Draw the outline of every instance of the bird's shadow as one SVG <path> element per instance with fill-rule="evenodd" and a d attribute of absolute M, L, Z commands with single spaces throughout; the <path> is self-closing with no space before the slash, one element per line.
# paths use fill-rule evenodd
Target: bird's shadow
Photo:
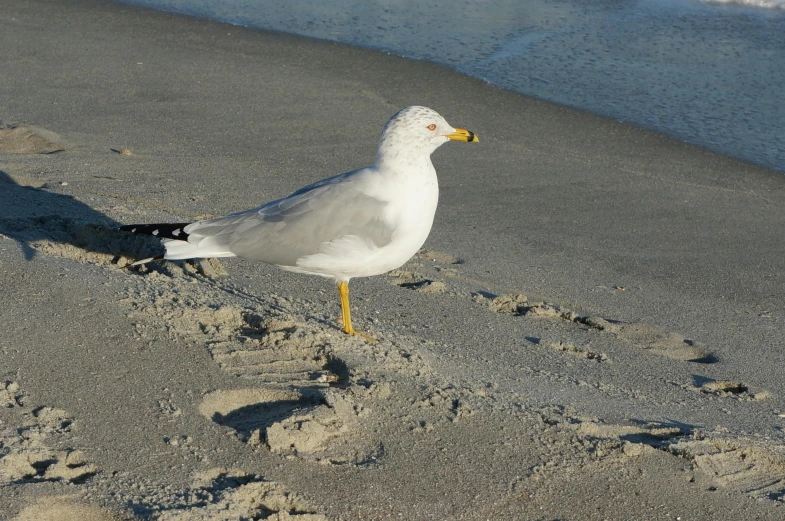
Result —
<path fill-rule="evenodd" d="M 103 213 L 68 195 L 60 194 L 46 189 L 46 185 L 40 188 L 21 185 L 5 172 L 0 169 L 0 234 L 17 242 L 26 260 L 31 261 L 41 252 L 57 256 L 98 264 L 117 263 L 121 257 L 132 259 L 154 256 L 163 252 L 159 241 L 153 237 L 136 236 L 118 230 L 120 224 Z"/>

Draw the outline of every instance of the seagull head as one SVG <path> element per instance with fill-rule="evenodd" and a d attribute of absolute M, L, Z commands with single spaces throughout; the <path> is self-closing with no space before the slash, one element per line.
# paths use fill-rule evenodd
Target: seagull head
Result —
<path fill-rule="evenodd" d="M 428 156 L 443 144 L 449 141 L 479 142 L 478 136 L 472 132 L 467 130 L 453 127 L 440 115 L 432 109 L 421 106 L 410 106 L 398 112 L 387 122 L 380 136 L 379 149 L 377 161 L 388 160 L 397 157 L 402 158 L 416 156 Z"/>

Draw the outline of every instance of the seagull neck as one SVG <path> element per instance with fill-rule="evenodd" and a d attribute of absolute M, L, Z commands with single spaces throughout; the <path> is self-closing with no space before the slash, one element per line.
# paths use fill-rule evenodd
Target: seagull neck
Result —
<path fill-rule="evenodd" d="M 432 170 L 433 166 L 431 161 L 430 154 L 424 153 L 409 153 L 405 154 L 399 153 L 391 153 L 380 153 L 377 157 L 376 165 L 379 170 L 400 173 L 415 171 Z"/>

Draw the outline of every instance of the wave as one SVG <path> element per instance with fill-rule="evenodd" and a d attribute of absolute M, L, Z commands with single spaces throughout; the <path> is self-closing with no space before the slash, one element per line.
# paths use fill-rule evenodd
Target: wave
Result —
<path fill-rule="evenodd" d="M 785 10 L 785 0 L 701 0 L 706 3 L 727 4 L 734 4 L 749 7 L 756 7 L 774 9 L 780 9 Z"/>

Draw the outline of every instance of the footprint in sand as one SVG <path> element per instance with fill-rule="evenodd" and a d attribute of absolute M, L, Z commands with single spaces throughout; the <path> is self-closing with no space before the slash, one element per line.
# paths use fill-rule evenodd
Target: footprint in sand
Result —
<path fill-rule="evenodd" d="M 162 319 L 168 332 L 173 335 L 190 337 L 205 343 L 213 358 L 223 370 L 236 376 L 266 385 L 280 385 L 288 387 L 323 387 L 344 382 L 347 376 L 345 366 L 332 352 L 332 333 L 282 315 L 262 316 L 254 312 L 232 305 L 221 304 L 204 305 L 204 297 L 181 292 L 156 296 L 130 295 L 127 301 L 135 311 L 130 316 L 148 315 Z M 141 322 L 136 326 L 142 336 L 145 328 Z"/>
<path fill-rule="evenodd" d="M 463 260 L 447 253 L 432 250 L 422 249 L 403 267 L 389 272 L 388 276 L 392 279 L 393 283 L 401 287 L 414 290 L 424 294 L 445 293 L 451 288 L 443 281 L 421 274 L 417 270 L 426 268 L 425 264 L 429 264 L 426 270 L 436 272 L 442 277 L 454 277 L 458 273 L 454 266 L 463 264 Z"/>
<path fill-rule="evenodd" d="M 691 466 L 687 470 L 693 472 L 690 481 L 711 490 L 721 488 L 742 493 L 754 498 L 781 501 L 785 496 L 785 446 L 762 440 L 756 440 L 715 432 L 704 432 L 683 424 L 652 423 L 636 425 L 606 424 L 595 418 L 570 418 L 565 424 L 583 436 L 616 440 L 624 443 L 620 447 L 624 457 L 637 457 L 662 451 L 684 458 Z"/>
<path fill-rule="evenodd" d="M 6 408 L 23 407 L 25 394 L 20 390 L 18 383 L 10 381 L 6 381 L 0 384 L 0 407 Z"/>
<path fill-rule="evenodd" d="M 544 302 L 530 301 L 524 294 L 497 296 L 478 293 L 473 296 L 475 301 L 483 303 L 496 312 L 529 317 L 559 319 L 611 334 L 624 341 L 638 348 L 645 349 L 665 357 L 698 363 L 714 363 L 719 360 L 706 346 L 676 333 L 668 332 L 652 325 L 641 323 L 625 323 L 609 320 L 599 317 L 582 315 L 566 307 Z"/>
<path fill-rule="evenodd" d="M 637 455 L 646 450 L 642 447 L 662 448 L 666 447 L 675 440 L 690 435 L 693 429 L 689 425 L 679 424 L 666 424 L 657 422 L 632 425 L 611 424 L 605 423 L 595 418 L 570 418 L 566 425 L 580 434 L 588 437 L 617 439 L 626 443 L 623 450 L 626 455 Z"/>
<path fill-rule="evenodd" d="M 330 336 L 324 331 L 288 318 L 264 317 L 250 313 L 243 315 L 243 323 L 233 338 L 213 343 L 209 347 L 213 357 L 224 370 L 243 378 L 255 380 L 266 383 L 279 383 L 291 386 L 323 386 L 345 382 L 346 372 L 344 364 L 332 353 Z"/>
<path fill-rule="evenodd" d="M 563 352 L 577 357 L 602 363 L 609 361 L 609 357 L 604 353 L 598 352 L 586 347 L 577 345 L 567 342 L 558 341 L 544 342 L 540 338 L 526 337 L 532 344 L 543 345 L 556 351 Z"/>
<path fill-rule="evenodd" d="M 451 385 L 444 386 L 427 386 L 422 389 L 422 397 L 413 401 L 411 409 L 412 414 L 411 419 L 419 418 L 410 430 L 416 432 L 428 432 L 440 424 L 447 423 L 455 423 L 471 416 L 483 409 L 490 406 L 486 399 L 488 394 L 486 389 L 457 388 Z"/>
<path fill-rule="evenodd" d="M 129 519 L 128 517 L 112 512 L 84 502 L 75 496 L 53 496 L 40 498 L 20 511 L 13 521 L 123 521 Z"/>
<path fill-rule="evenodd" d="M 214 392 L 207 394 L 200 405 L 200 412 L 206 417 L 217 423 L 234 429 L 242 440 L 255 447 L 262 446 L 277 454 L 328 464 L 367 464 L 376 462 L 381 455 L 381 443 L 363 441 L 361 419 L 368 412 L 343 391 L 333 389 L 321 391 L 311 390 L 285 390 L 252 388 Z"/>
<path fill-rule="evenodd" d="M 694 382 L 692 384 L 682 385 L 683 388 L 719 398 L 729 398 L 744 401 L 756 401 L 768 399 L 772 396 L 770 392 L 762 390 L 754 392 L 748 386 L 741 382 L 725 380 L 717 380 L 696 375 L 693 375 Z"/>
<path fill-rule="evenodd" d="M 589 317 L 582 322 L 588 326 L 609 332 L 636 346 L 670 358 L 698 363 L 709 364 L 718 362 L 718 358 L 702 344 L 673 332 L 668 332 L 652 325 L 640 323 L 612 323 L 601 318 Z"/>
<path fill-rule="evenodd" d="M 430 249 L 423 248 L 413 258 L 421 261 L 430 262 L 438 267 L 455 266 L 464 264 L 464 260 L 451 254 Z"/>
<path fill-rule="evenodd" d="M 701 483 L 710 489 L 721 488 L 738 491 L 755 498 L 781 501 L 785 496 L 785 446 L 736 437 L 701 437 L 693 436 L 668 446 L 668 451 L 692 461 L 696 471 L 695 481 Z"/>
<path fill-rule="evenodd" d="M 88 463 L 85 454 L 80 451 L 71 449 L 55 450 L 50 447 L 49 440 L 61 438 L 69 433 L 74 419 L 64 411 L 48 407 L 40 407 L 29 410 L 21 404 L 22 394 L 15 382 L 6 382 L 0 392 L 0 397 L 10 396 L 5 405 L 13 411 L 2 411 L 15 416 L 8 423 L 14 426 L 0 430 L 0 485 L 47 481 L 61 481 L 73 483 L 81 483 L 98 472 L 98 468 Z"/>
<path fill-rule="evenodd" d="M 260 476 L 237 469 L 225 468 L 214 468 L 196 473 L 188 488 L 171 499 L 161 503 L 141 503 L 133 505 L 134 509 L 140 511 L 149 510 L 156 521 L 229 521 L 259 519 L 302 521 L 327 521 L 327 517 L 317 513 L 300 497 L 290 492 L 280 483 L 265 480 Z"/>
<path fill-rule="evenodd" d="M 413 271 L 407 271 L 398 269 L 390 272 L 388 274 L 395 284 L 403 288 L 414 290 L 424 294 L 444 293 L 447 289 L 447 285 L 443 282 L 426 278 L 419 274 Z"/>

